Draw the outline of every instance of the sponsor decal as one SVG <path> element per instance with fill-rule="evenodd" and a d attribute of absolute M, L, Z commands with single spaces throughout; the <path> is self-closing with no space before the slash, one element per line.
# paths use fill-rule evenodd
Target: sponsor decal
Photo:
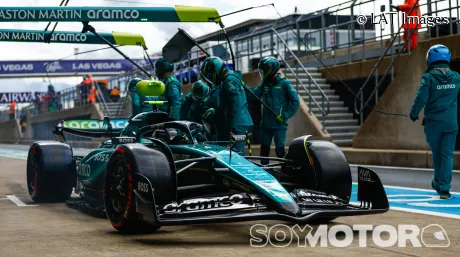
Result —
<path fill-rule="evenodd" d="M 243 195 L 239 194 L 235 194 L 230 196 L 217 197 L 213 198 L 207 198 L 187 200 L 179 204 L 177 203 L 172 203 L 164 206 L 162 210 L 165 213 L 171 213 L 188 212 L 193 211 L 206 210 L 220 208 L 231 207 L 238 204 L 242 204 L 244 199 Z"/>
<path fill-rule="evenodd" d="M 98 70 L 117 69 L 121 69 L 122 67 L 122 63 L 118 61 L 113 61 L 115 62 L 106 62 L 92 63 L 88 62 L 74 63 L 72 65 L 72 69 L 75 70 Z"/>
<path fill-rule="evenodd" d="M 373 183 L 374 181 L 372 179 L 371 175 L 370 170 L 363 168 L 360 167 L 358 170 L 358 173 L 359 181 L 368 182 Z"/>
<path fill-rule="evenodd" d="M 49 20 L 47 19 L 56 20 L 83 20 L 87 19 L 108 20 L 129 20 L 138 19 L 140 15 L 139 11 L 133 10 L 114 9 L 112 10 L 45 10 L 0 10 L 0 19 L 5 20 Z"/>
<path fill-rule="evenodd" d="M 438 85 L 437 88 L 438 90 L 445 89 L 455 89 L 456 87 L 456 85 L 454 84 L 448 84 L 446 85 Z"/>
<path fill-rule="evenodd" d="M 81 165 L 80 163 L 78 170 L 77 169 L 77 173 L 79 176 L 88 177 L 89 177 L 91 173 L 91 168 L 89 164 L 82 163 Z"/>
<path fill-rule="evenodd" d="M 296 189 L 295 191 L 291 193 L 292 198 L 297 198 L 297 200 L 301 203 L 305 202 L 310 203 L 316 203 L 333 204 L 346 203 L 346 202 L 339 198 L 333 195 L 322 194 L 321 192 L 314 192 L 309 190 L 301 189 Z"/>
<path fill-rule="evenodd" d="M 61 70 L 62 68 L 62 67 L 59 62 L 60 61 L 54 61 L 56 62 L 47 63 L 45 64 L 45 68 L 47 72 L 56 72 L 57 70 Z"/>
<path fill-rule="evenodd" d="M 51 60 L 47 60 L 39 61 L 31 60 L 29 61 L 0 61 L 0 75 L 12 76 L 16 75 L 27 76 L 34 76 L 48 74 L 68 74 L 78 72 L 92 73 L 115 74 L 119 75 L 121 71 L 129 71 L 136 67 L 127 60 L 62 60 L 58 62 Z M 134 61 L 140 65 L 146 65 L 145 61 L 136 60 Z M 0 35 L 2 35 L 1 31 Z"/>
<path fill-rule="evenodd" d="M 40 32 L 14 32 L 2 31 L 0 34 L 0 40 L 7 41 L 7 40 L 18 41 L 26 41 L 35 42 L 44 41 L 48 33 Z M 58 32 L 51 34 L 50 42 L 86 42 L 88 38 L 86 34 L 82 33 L 67 33 Z"/>
<path fill-rule="evenodd" d="M 20 64 L 3 64 L 0 66 L 0 70 L 3 71 L 9 72 L 20 71 L 31 71 L 34 69 L 34 65 L 30 63 L 22 63 Z"/>
<path fill-rule="evenodd" d="M 98 154 L 94 156 L 93 159 L 95 161 L 104 162 L 108 162 L 110 155 L 111 154 Z"/>
<path fill-rule="evenodd" d="M 36 93 L 29 92 L 18 92 L 14 93 L 10 92 L 12 93 L 0 93 L 0 104 L 6 104 L 14 101 L 17 103 L 25 103 L 32 102 L 34 101 L 36 96 L 40 98 L 43 95 L 47 93 L 41 92 L 34 92 Z"/>
<path fill-rule="evenodd" d="M 82 15 L 82 10 L 0 10 L 0 19 L 7 20 L 18 20 L 16 19 L 23 20 L 44 19 L 77 19 L 75 18 L 81 19 Z"/>
<path fill-rule="evenodd" d="M 105 126 L 103 121 L 95 120 L 72 120 L 68 121 L 64 121 L 64 127 L 67 128 L 75 129 L 90 130 L 95 130 L 106 129 L 106 126 Z M 124 120 L 115 120 L 115 119 L 109 122 L 111 123 L 113 129 L 122 129 L 128 124 L 128 120 L 122 119 Z"/>
<path fill-rule="evenodd" d="M 91 19 L 105 19 L 114 20 L 112 19 L 122 20 L 137 19 L 139 16 L 139 12 L 136 10 L 89 10 L 87 13 L 87 17 Z"/>
<path fill-rule="evenodd" d="M 147 193 L 148 193 L 148 185 L 147 183 L 139 182 L 138 183 L 137 189 L 142 192 Z"/>
<path fill-rule="evenodd" d="M 119 144 L 134 143 L 135 143 L 136 139 L 135 137 L 130 137 L 122 138 L 124 137 L 119 137 L 117 138 L 116 139 L 117 143 Z"/>

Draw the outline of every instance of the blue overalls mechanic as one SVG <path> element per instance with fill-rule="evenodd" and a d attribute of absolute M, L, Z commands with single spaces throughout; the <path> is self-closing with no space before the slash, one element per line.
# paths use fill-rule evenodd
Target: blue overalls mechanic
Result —
<path fill-rule="evenodd" d="M 427 141 L 432 151 L 434 171 L 434 177 L 432 181 L 432 188 L 436 190 L 442 200 L 451 198 L 450 190 L 451 185 L 455 144 L 458 131 L 457 114 L 457 97 L 460 87 L 460 75 L 450 69 L 451 52 L 445 45 L 434 45 L 428 50 L 426 58 L 428 68 L 422 77 L 419 89 L 415 98 L 410 115 L 410 119 L 415 122 L 422 108 L 425 108 L 423 124 Z"/>
<path fill-rule="evenodd" d="M 285 154 L 285 150 L 287 127 L 285 123 L 296 113 L 300 105 L 300 101 L 297 92 L 289 81 L 281 76 L 278 72 L 280 68 L 280 64 L 276 58 L 272 57 L 266 57 L 261 59 L 258 65 L 259 73 L 261 77 L 261 84 L 253 89 L 254 94 L 263 100 L 278 116 L 273 115 L 264 105 L 260 127 L 261 143 L 260 156 L 269 157 L 271 143 L 274 138 L 275 152 L 278 158 L 284 158 Z M 261 164 L 268 164 L 268 160 L 262 160 Z"/>
<path fill-rule="evenodd" d="M 208 119 L 212 115 L 216 127 L 217 141 L 229 141 L 231 132 L 236 135 L 245 135 L 253 125 L 252 119 L 248 110 L 248 104 L 245 92 L 243 86 L 243 81 L 241 71 L 233 71 L 225 67 L 223 60 L 218 57 L 212 56 L 205 59 L 201 66 L 200 70 L 202 77 L 212 85 L 211 99 L 213 107 L 204 114 L 204 119 Z M 245 155 L 245 142 L 237 142 L 233 146 L 238 153 Z"/>
<path fill-rule="evenodd" d="M 158 78 L 163 82 L 166 87 L 166 90 L 163 96 L 160 97 L 160 100 L 168 102 L 159 106 L 160 111 L 167 112 L 171 120 L 180 120 L 180 112 L 182 100 L 182 85 L 172 74 L 174 67 L 172 63 L 165 61 L 161 56 L 155 63 L 155 73 Z"/>

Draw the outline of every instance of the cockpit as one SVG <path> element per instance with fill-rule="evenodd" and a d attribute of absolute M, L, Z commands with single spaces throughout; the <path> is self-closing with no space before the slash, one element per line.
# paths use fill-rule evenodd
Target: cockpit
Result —
<path fill-rule="evenodd" d="M 128 124 L 120 134 L 120 136 L 136 137 L 142 137 L 146 138 L 151 137 L 172 145 L 179 144 L 194 144 L 207 141 L 206 136 L 206 130 L 201 124 L 187 121 L 170 121 L 169 117 L 166 113 L 158 111 L 148 112 L 141 113 L 130 119 Z"/>

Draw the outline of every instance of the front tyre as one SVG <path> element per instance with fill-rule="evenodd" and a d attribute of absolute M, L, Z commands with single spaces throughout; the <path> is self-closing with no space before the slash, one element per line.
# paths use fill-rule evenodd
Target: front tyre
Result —
<path fill-rule="evenodd" d="M 133 178 L 137 168 L 134 155 L 124 148 L 117 148 L 109 160 L 105 174 L 104 189 L 104 202 L 107 216 L 114 228 L 123 233 L 135 234 L 142 233 L 153 233 L 161 227 L 159 226 L 151 225 L 142 220 L 136 210 L 136 203 L 135 199 Z"/>
<path fill-rule="evenodd" d="M 348 203 L 350 200 L 352 188 L 352 180 L 350 167 L 343 152 L 338 146 L 331 142 L 322 140 L 315 140 L 309 141 L 307 135 L 294 139 L 290 145 L 285 158 L 293 160 L 299 170 L 295 172 L 296 181 L 304 188 L 318 191 L 337 196 Z M 337 217 L 328 217 L 316 220 L 316 222 L 327 223 Z"/>

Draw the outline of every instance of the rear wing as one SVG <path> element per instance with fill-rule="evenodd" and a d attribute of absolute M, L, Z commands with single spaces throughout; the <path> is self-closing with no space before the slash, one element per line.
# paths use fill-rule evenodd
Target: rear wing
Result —
<path fill-rule="evenodd" d="M 53 133 L 57 141 L 66 142 L 64 135 L 66 133 L 84 137 L 95 138 L 109 138 L 119 136 L 120 132 L 125 128 L 128 123 L 128 119 L 110 119 L 106 117 L 104 120 L 91 119 L 83 120 L 61 120 L 55 127 Z"/>

